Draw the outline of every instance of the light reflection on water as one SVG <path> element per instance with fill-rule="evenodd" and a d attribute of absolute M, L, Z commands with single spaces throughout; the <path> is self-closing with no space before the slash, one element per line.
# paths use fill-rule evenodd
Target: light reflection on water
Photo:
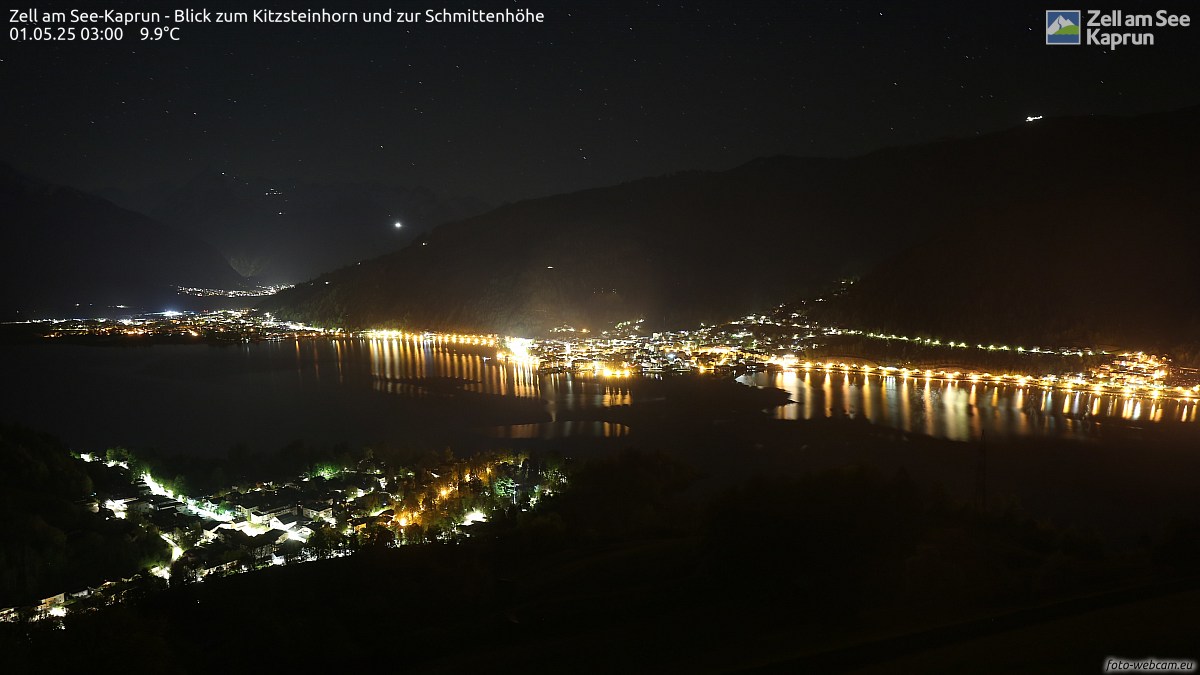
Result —
<path fill-rule="evenodd" d="M 198 453 L 223 453 L 236 441 L 254 448 L 273 448 L 290 439 L 332 443 L 373 443 L 405 438 L 411 423 L 405 398 L 445 396 L 460 389 L 471 394 L 519 397 L 544 403 L 552 421 L 536 429 L 514 428 L 509 434 L 621 434 L 625 428 L 565 424 L 573 418 L 605 418 L 586 411 L 638 402 L 637 378 L 608 380 L 562 374 L 541 375 L 529 364 L 497 361 L 492 349 L 396 340 L 321 339 L 220 346 L 159 345 L 147 348 L 114 348 L 73 345 L 18 345 L 8 346 L 0 421 L 54 430 L 75 446 L 103 449 L 112 445 L 149 446 Z M 807 419 L 851 415 L 907 430 L 958 439 L 990 435 L 1090 435 L 1096 418 L 1123 418 L 1140 422 L 1184 420 L 1200 429 L 1197 401 L 1126 398 L 1087 390 L 1053 391 L 962 380 L 956 382 L 816 370 L 809 373 L 771 373 L 742 378 L 743 383 L 777 386 L 790 393 L 793 403 L 773 411 L 782 419 Z M 463 406 L 489 405 L 488 401 L 464 400 Z"/>
<path fill-rule="evenodd" d="M 381 392 L 426 395 L 430 388 L 413 382 L 424 377 L 456 381 L 455 387 L 475 393 L 543 399 L 550 407 L 551 412 L 577 410 L 582 408 L 627 405 L 632 401 L 629 388 L 620 383 L 578 379 L 566 374 L 539 375 L 535 366 L 528 363 L 495 359 L 493 350 L 465 350 L 461 347 L 448 347 L 427 342 L 377 339 L 357 341 L 330 341 L 345 345 L 338 348 L 339 370 L 342 359 L 369 358 L 372 387 Z"/>
<path fill-rule="evenodd" d="M 558 421 L 558 414 L 582 409 L 628 405 L 632 400 L 628 386 L 592 380 L 578 380 L 567 374 L 541 375 L 531 363 L 496 359 L 493 350 L 446 346 L 416 339 L 376 339 L 363 341 L 333 341 L 346 346 L 338 348 L 339 370 L 342 358 L 361 358 L 364 345 L 369 358 L 372 386 L 376 391 L 423 396 L 449 388 L 483 394 L 543 399 L 551 416 L 552 423 L 516 425 L 497 429 L 494 435 L 506 438 L 551 438 L 580 435 L 603 437 L 618 437 L 628 434 L 628 427 L 608 422 Z M 412 381 L 421 378 L 434 378 L 435 382 L 422 384 Z"/>
<path fill-rule="evenodd" d="M 876 424 L 958 440 L 992 436 L 1047 435 L 1087 436 L 1096 418 L 1115 417 L 1133 421 L 1197 421 L 1197 404 L 1187 401 L 1134 398 L 1082 390 L 1057 390 L 966 380 L 945 381 L 925 378 L 815 370 L 811 371 L 746 374 L 737 380 L 746 385 L 777 387 L 790 393 L 793 403 L 776 410 L 779 419 L 810 419 L 835 416 L 863 417 Z M 446 377 L 470 380 L 462 388 L 480 393 L 543 399 L 554 419 L 563 411 L 631 404 L 633 398 L 629 389 L 621 384 L 573 377 L 566 374 L 539 375 L 533 365 L 494 360 L 490 351 L 467 351 L 411 340 L 367 340 L 374 388 L 379 391 L 421 394 L 406 378 Z M 344 349 L 352 355 L 365 343 L 349 341 Z"/>
<path fill-rule="evenodd" d="M 549 439 L 573 436 L 585 436 L 610 438 L 628 436 L 629 428 L 617 423 L 597 421 L 576 421 L 510 425 L 494 428 L 490 433 L 493 437 L 516 439 Z"/>
<path fill-rule="evenodd" d="M 1138 398 L 1079 390 L 1058 390 L 962 380 L 948 381 L 893 375 L 808 371 L 747 374 L 737 379 L 745 385 L 778 387 L 788 392 L 794 403 L 776 410 L 779 419 L 808 419 L 833 416 L 863 417 L 876 424 L 958 440 L 978 439 L 981 434 L 1001 437 L 1023 435 L 1089 435 L 1091 423 L 1098 418 L 1120 418 L 1133 421 L 1197 421 L 1197 403 L 1168 399 Z"/>

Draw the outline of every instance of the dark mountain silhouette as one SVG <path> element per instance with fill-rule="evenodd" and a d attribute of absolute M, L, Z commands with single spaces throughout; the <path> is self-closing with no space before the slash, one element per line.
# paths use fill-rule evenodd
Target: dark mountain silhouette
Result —
<path fill-rule="evenodd" d="M 1180 355 L 1200 355 L 1200 264 L 1200 215 L 1193 198 L 1200 179 L 1200 107 L 1175 112 L 1128 118 L 1048 119 L 970 142 L 948 144 L 913 163 L 957 168 L 965 178 L 947 187 L 967 191 L 976 203 L 957 214 L 945 214 L 932 236 L 888 259 L 858 284 L 839 310 L 844 320 L 880 331 L 987 342 L 1102 344 L 1172 351 Z"/>
<path fill-rule="evenodd" d="M 144 215 L 123 209 L 101 198 L 68 187 L 46 183 L 0 163 L 0 208 L 6 223 L 0 275 L 0 310 L 5 318 L 34 316 L 79 305 L 101 307 L 120 305 L 159 307 L 176 297 L 175 286 L 237 288 L 241 279 L 213 248 L 191 236 L 168 227 Z"/>
<path fill-rule="evenodd" d="M 444 226 L 395 253 L 326 275 L 267 304 L 298 316 L 359 326 L 404 323 L 415 326 L 527 331 L 565 323 L 586 326 L 645 315 L 655 325 L 677 325 L 767 304 L 836 275 L 860 270 L 900 244 L 910 234 L 878 219 L 880 208 L 902 202 L 917 214 L 927 208 L 906 198 L 906 181 L 877 182 L 879 189 L 859 196 L 842 188 L 855 180 L 852 162 L 779 157 L 755 161 L 727 172 L 690 172 L 508 205 L 478 217 Z"/>
<path fill-rule="evenodd" d="M 206 169 L 177 187 L 158 186 L 139 192 L 107 191 L 115 200 L 145 212 L 162 222 L 191 233 L 215 246 L 241 275 L 256 284 L 297 282 L 326 271 L 399 248 L 433 226 L 480 213 L 488 207 L 476 199 L 443 197 L 421 187 L 409 189 L 374 183 L 313 184 L 284 180 L 249 179 Z M 392 226 L 397 220 L 404 225 L 399 230 Z"/>
<path fill-rule="evenodd" d="M 838 316 L 865 326 L 953 335 L 1048 339 L 1068 334 L 1124 340 L 1178 329 L 1196 314 L 1196 215 L 1190 196 L 1197 182 L 1198 108 L 1131 118 L 1085 117 L 1041 120 L 988 136 L 884 150 L 848 160 L 769 157 L 723 172 L 690 172 L 512 204 L 471 219 L 440 227 L 396 253 L 331 273 L 268 301 L 268 307 L 298 318 L 357 327 L 387 325 L 528 332 L 563 323 L 590 327 L 643 315 L 652 325 L 677 327 L 763 309 L 846 274 L 866 273 Z"/>

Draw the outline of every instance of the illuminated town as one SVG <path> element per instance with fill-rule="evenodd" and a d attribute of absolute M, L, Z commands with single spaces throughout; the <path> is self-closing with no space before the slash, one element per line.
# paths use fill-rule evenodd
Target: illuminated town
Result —
<path fill-rule="evenodd" d="M 987 345 L 820 326 L 804 320 L 800 313 L 785 314 L 782 309 L 773 316 L 753 315 L 726 324 L 690 330 L 645 333 L 637 329 L 644 320 L 632 320 L 596 334 L 566 325 L 551 331 L 552 337 L 540 339 L 382 330 L 367 331 L 358 335 L 374 339 L 392 339 L 492 346 L 498 341 L 503 347 L 496 357 L 534 366 L 542 373 L 571 373 L 577 376 L 609 379 L 686 373 L 728 375 L 755 372 L 836 371 L 953 381 L 983 381 L 1068 390 L 1087 387 L 1095 391 L 1189 400 L 1200 396 L 1200 370 L 1172 367 L 1169 358 L 1138 352 L 1111 353 L 1100 349 L 1033 346 Z M 918 344 L 935 351 L 929 362 L 881 363 L 861 357 L 837 355 L 837 347 L 829 344 L 847 336 L 859 336 L 874 341 Z M 969 364 L 990 354 L 1053 358 L 1065 363 L 1062 371 L 1040 373 L 1019 369 L 991 372 Z M 1085 358 L 1093 363 L 1072 371 L 1064 366 Z M 952 369 L 939 365 L 948 361 L 961 365 Z"/>
<path fill-rule="evenodd" d="M 577 376 L 606 379 L 691 373 L 702 375 L 731 375 L 753 372 L 835 371 L 952 381 L 990 382 L 1064 390 L 1089 389 L 1093 392 L 1188 400 L 1200 397 L 1200 370 L 1173 366 L 1170 357 L 1135 351 L 1110 351 L 1102 348 L 1030 346 L 974 343 L 946 339 L 866 332 L 850 328 L 821 325 L 782 305 L 769 315 L 750 315 L 727 323 L 688 330 L 649 332 L 641 329 L 644 319 L 627 320 L 597 333 L 562 325 L 541 338 L 391 329 L 348 331 L 277 320 L 267 313 L 249 309 L 197 313 L 171 311 L 116 320 L 96 319 L 63 319 L 38 322 L 46 339 L 81 338 L 148 338 L 208 341 L 215 343 L 273 341 L 322 338 L 343 339 L 401 340 L 456 348 L 496 348 L 496 358 L 535 367 L 541 374 L 571 373 Z M 923 348 L 925 357 L 893 362 L 844 353 L 846 340 L 866 340 L 868 344 L 904 344 Z M 1038 372 L 1019 363 L 1036 358 L 1058 364 L 1055 370 Z M 979 364 L 1002 362 L 1008 367 L 988 367 Z"/>
<path fill-rule="evenodd" d="M 44 328 L 43 337 L 50 339 L 70 338 L 137 337 L 160 338 L 201 338 L 218 342 L 249 342 L 327 336 L 345 334 L 339 331 L 330 331 L 294 322 L 274 320 L 269 313 L 265 314 L 246 309 L 197 313 L 168 310 L 159 313 L 138 315 L 117 319 L 98 318 L 92 319 L 55 319 L 28 323 Z"/>
<path fill-rule="evenodd" d="M 188 287 L 176 287 L 181 294 L 197 297 L 221 297 L 230 298 L 253 297 L 264 297 L 274 295 L 295 286 L 291 284 L 277 284 L 275 285 L 263 286 L 247 289 L 223 289 Z"/>
<path fill-rule="evenodd" d="M 126 477 L 127 489 L 109 494 L 95 494 L 87 505 L 105 519 L 136 520 L 139 525 L 157 533 L 170 548 L 170 560 L 139 575 L 51 595 L 32 608 L 0 608 L 0 621 L 60 619 L 73 611 L 91 611 L 118 602 L 156 578 L 181 584 L 271 567 L 350 555 L 361 550 L 428 543 L 451 543 L 488 532 L 489 522 L 498 515 L 509 519 L 535 508 L 540 500 L 564 489 L 568 481 L 564 466 L 559 462 L 532 459 L 527 453 L 496 453 L 459 460 L 446 458 L 435 466 L 393 467 L 369 457 L 347 466 L 325 463 L 294 479 L 227 486 L 210 495 L 196 496 L 181 493 L 165 479 L 151 475 L 137 457 L 121 449 L 111 449 L 103 457 L 84 452 L 74 455 L 79 461 L 100 463 Z"/>

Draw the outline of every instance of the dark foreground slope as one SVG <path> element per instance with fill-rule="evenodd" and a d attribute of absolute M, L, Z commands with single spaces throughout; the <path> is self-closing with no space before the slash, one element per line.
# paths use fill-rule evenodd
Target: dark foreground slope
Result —
<path fill-rule="evenodd" d="M 1198 463 L 1188 444 L 1173 442 L 1071 444 L 1049 441 L 988 444 L 987 498 L 970 505 L 955 496 L 972 490 L 973 468 L 985 446 L 909 436 L 845 420 L 739 428 L 728 445 L 709 433 L 718 467 L 674 453 L 631 449 L 575 467 L 565 490 L 530 507 L 500 510 L 461 544 L 407 545 L 398 550 L 359 540 L 360 552 L 350 556 L 173 586 L 96 612 L 70 612 L 63 631 L 44 625 L 0 625 L 0 664 L 22 673 L 51 652 L 64 672 L 118 663 L 123 672 L 161 672 L 163 662 L 182 673 L 343 670 L 383 666 L 407 672 L 734 672 L 763 666 L 785 672 L 838 672 L 870 664 L 888 671 L 890 659 L 921 658 L 980 640 L 999 640 L 986 659 L 1004 658 L 1004 671 L 1071 672 L 1091 667 L 1109 654 L 1186 657 L 1195 638 L 1189 622 L 1196 586 L 1197 507 L 1186 478 Z M 1129 537 L 1096 510 L 1124 510 L 1136 526 Z M 1068 481 L 1075 516 L 1053 505 Z M 1129 611 L 1130 604 L 1155 602 L 1151 612 Z M 1102 620 L 1115 610 L 1120 632 Z"/>
<path fill-rule="evenodd" d="M 444 226 L 399 252 L 330 274 L 272 300 L 268 308 L 302 319 L 353 326 L 389 325 L 531 331 L 565 322 L 586 327 L 640 316 L 657 325 L 677 325 L 746 313 L 810 290 L 840 275 L 863 273 L 890 259 L 865 288 L 854 316 L 892 325 L 924 322 L 944 304 L 940 294 L 978 306 L 977 293 L 991 291 L 996 301 L 981 322 L 1008 326 L 1025 292 L 1074 295 L 1117 289 L 1116 277 L 1132 285 L 1187 284 L 1189 271 L 1176 264 L 1195 241 L 1187 194 L 1195 180 L 1197 109 L 1142 117 L 1044 120 L 985 137 L 888 150 L 849 160 L 761 159 L 728 171 L 685 173 L 509 205 L 469 220 Z M 1011 276 L 1048 273 L 1043 283 L 1022 279 L 1028 291 L 1014 292 Z M 1165 296 L 1146 293 L 1147 313 Z M 1098 327 L 1107 318 L 1080 314 Z"/>
<path fill-rule="evenodd" d="M 5 320 L 76 306 L 146 305 L 158 306 L 175 295 L 175 286 L 236 288 L 241 279 L 217 252 L 199 240 L 169 228 L 141 214 L 123 209 L 101 198 L 68 187 L 47 183 L 0 164 L 0 211 L 4 219 L 4 245 L 0 250 L 0 310 Z"/>
<path fill-rule="evenodd" d="M 0 607 L 28 606 L 57 593 L 73 592 L 168 562 L 170 553 L 156 530 L 132 519 L 106 519 L 89 508 L 88 503 L 98 498 L 102 501 L 114 485 L 129 484 L 119 473 L 99 462 L 85 464 L 71 457 L 67 448 L 54 438 L 20 427 L 0 425 L 0 456 L 5 464 L 0 474 Z"/>

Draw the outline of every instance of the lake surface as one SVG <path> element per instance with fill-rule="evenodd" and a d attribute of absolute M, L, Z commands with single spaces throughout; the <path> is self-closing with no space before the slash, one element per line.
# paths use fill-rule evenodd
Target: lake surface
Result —
<path fill-rule="evenodd" d="M 636 386 L 562 374 L 539 375 L 532 366 L 496 361 L 494 350 L 413 340 L 307 340 L 226 346 L 97 347 L 63 344 L 4 346 L 5 374 L 0 418 L 50 431 L 82 451 L 113 445 L 150 446 L 185 452 L 223 454 L 238 441 L 256 449 L 275 449 L 295 439 L 310 443 L 397 444 L 435 424 L 428 411 L 451 411 L 437 423 L 456 426 L 456 406 L 464 411 L 460 430 L 491 438 L 623 437 L 631 430 L 612 422 L 574 420 L 582 410 L 637 403 Z M 752 374 L 738 378 L 745 385 L 778 387 L 790 393 L 793 403 L 773 412 L 783 420 L 861 415 L 878 424 L 959 440 L 1020 435 L 1088 437 L 1095 420 L 1114 417 L 1150 423 L 1163 420 L 1197 422 L 1196 403 L 978 383 L 815 371 Z M 503 404 L 504 423 L 482 423 L 478 410 Z M 593 410 L 585 418 L 603 417 Z"/>
<path fill-rule="evenodd" d="M 843 415 L 868 418 L 873 423 L 955 440 L 1035 435 L 1088 437 L 1094 423 L 1109 417 L 1148 423 L 1167 421 L 1197 422 L 1197 402 L 1124 396 L 1083 390 L 1057 390 L 962 379 L 951 381 L 911 377 L 816 370 L 810 371 L 753 374 L 740 377 L 739 381 L 752 386 L 772 386 L 789 392 L 794 403 L 777 410 L 780 419 L 807 419 Z"/>

